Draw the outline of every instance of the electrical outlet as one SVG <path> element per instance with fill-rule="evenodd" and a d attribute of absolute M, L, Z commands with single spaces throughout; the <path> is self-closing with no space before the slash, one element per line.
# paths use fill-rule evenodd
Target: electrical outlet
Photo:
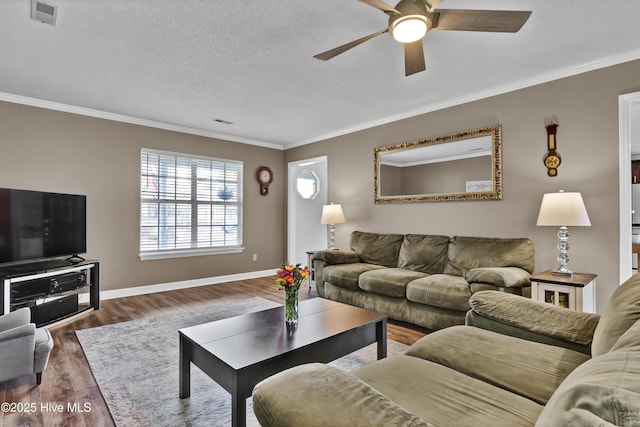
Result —
<path fill-rule="evenodd" d="M 257 261 L 257 257 L 258 258 L 256 253 L 255 252 L 252 256 L 253 261 Z"/>

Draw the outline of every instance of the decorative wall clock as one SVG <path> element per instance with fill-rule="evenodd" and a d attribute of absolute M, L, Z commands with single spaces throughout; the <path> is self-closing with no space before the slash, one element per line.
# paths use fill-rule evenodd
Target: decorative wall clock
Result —
<path fill-rule="evenodd" d="M 269 189 L 269 185 L 273 180 L 273 173 L 270 167 L 262 166 L 257 170 L 256 177 L 260 185 L 260 195 L 264 196 L 268 195 Z"/>
<path fill-rule="evenodd" d="M 546 125 L 547 135 L 547 142 L 548 152 L 544 159 L 544 163 L 547 168 L 548 176 L 553 177 L 557 176 L 557 169 L 561 163 L 561 159 L 559 155 L 556 150 L 557 148 L 557 142 L 556 138 L 557 130 L 558 125 L 554 124 Z"/>

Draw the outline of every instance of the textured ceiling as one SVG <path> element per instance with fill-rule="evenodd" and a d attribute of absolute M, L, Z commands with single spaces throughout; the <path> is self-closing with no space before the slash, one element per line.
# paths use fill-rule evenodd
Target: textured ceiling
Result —
<path fill-rule="evenodd" d="M 30 20 L 31 0 L 0 0 L 0 99 L 95 115 L 278 148 L 296 146 L 467 101 L 612 64 L 640 58 L 640 0 L 622 0 L 605 3 L 593 0 L 444 0 L 440 8 L 531 10 L 533 15 L 518 34 L 435 31 L 428 33 L 424 42 L 427 71 L 405 78 L 402 46 L 384 34 L 327 62 L 314 59 L 313 55 L 387 27 L 387 16 L 358 0 L 279 1 L 197 0 L 45 0 L 59 8 L 56 27 Z"/>

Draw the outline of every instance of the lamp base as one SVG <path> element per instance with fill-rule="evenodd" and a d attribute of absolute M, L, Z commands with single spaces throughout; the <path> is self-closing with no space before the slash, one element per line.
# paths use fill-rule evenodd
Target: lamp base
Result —
<path fill-rule="evenodd" d="M 558 268 L 552 272 L 553 275 L 557 275 L 567 277 L 571 277 L 575 274 L 569 270 L 567 264 L 569 260 L 568 252 L 569 246 L 568 242 L 569 234 L 567 226 L 561 226 L 559 230 L 557 235 L 559 239 L 558 250 L 559 248 L 559 254 L 557 259 L 560 264 Z"/>
<path fill-rule="evenodd" d="M 334 224 L 330 224 L 329 231 L 329 250 L 335 250 L 335 226 Z"/>
<path fill-rule="evenodd" d="M 550 273 L 553 275 L 568 277 L 573 277 L 575 274 L 575 272 L 565 271 L 561 271 L 555 270 Z"/>

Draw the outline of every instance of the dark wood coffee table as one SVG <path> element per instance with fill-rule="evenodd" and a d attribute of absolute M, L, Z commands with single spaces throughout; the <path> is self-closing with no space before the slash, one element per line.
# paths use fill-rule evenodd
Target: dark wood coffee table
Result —
<path fill-rule="evenodd" d="M 387 340 L 386 336 L 387 316 L 379 313 L 321 298 L 315 298 L 299 302 L 299 322 L 295 330 L 285 326 L 283 306 L 276 308 L 216 321 L 179 330 L 180 346 L 179 398 L 190 397 L 190 363 L 194 364 L 232 395 L 232 426 L 246 426 L 246 398 L 250 397 L 254 386 L 260 381 L 278 372 L 303 363 L 318 362 L 324 363 L 334 360 L 373 343 L 377 342 L 377 359 L 387 357 Z"/>

